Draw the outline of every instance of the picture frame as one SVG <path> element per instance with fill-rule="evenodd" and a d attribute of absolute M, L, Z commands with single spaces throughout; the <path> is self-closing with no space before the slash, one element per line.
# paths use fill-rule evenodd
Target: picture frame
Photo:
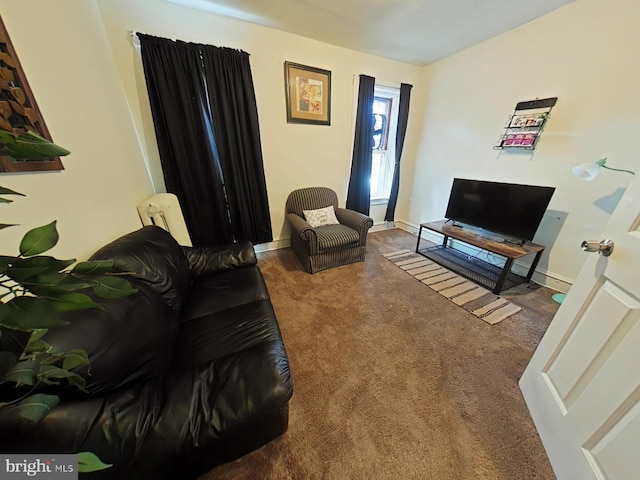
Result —
<path fill-rule="evenodd" d="M 0 17 L 0 74 L 0 130 L 16 136 L 29 132 L 33 132 L 49 142 L 53 141 L 29 84 L 2 18 Z M 25 160 L 16 160 L 9 156 L 0 154 L 0 173 L 9 172 L 55 171 L 65 170 L 59 156 Z"/>
<path fill-rule="evenodd" d="M 296 123 L 322 125 L 330 125 L 331 111 L 331 71 L 286 61 L 285 65 L 285 88 L 287 119 L 287 123 Z"/>

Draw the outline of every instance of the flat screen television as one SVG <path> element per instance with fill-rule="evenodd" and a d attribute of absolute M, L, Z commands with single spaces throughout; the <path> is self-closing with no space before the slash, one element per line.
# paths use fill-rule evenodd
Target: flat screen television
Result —
<path fill-rule="evenodd" d="M 454 178 L 445 217 L 450 220 L 471 225 L 521 240 L 532 240 L 538 228 L 554 192 L 555 187 L 506 183 Z"/>

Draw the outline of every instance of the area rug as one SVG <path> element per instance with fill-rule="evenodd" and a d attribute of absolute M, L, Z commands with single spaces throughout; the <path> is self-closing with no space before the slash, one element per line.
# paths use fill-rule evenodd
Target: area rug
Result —
<path fill-rule="evenodd" d="M 399 250 L 382 255 L 387 259 L 406 272 L 430 288 L 477 317 L 492 325 L 497 323 L 520 311 L 520 307 L 458 275 L 417 253 L 411 250 Z"/>

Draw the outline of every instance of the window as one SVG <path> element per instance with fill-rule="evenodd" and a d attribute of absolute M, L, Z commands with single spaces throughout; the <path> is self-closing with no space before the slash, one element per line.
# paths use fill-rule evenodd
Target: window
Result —
<path fill-rule="evenodd" d="M 397 128 L 397 124 L 399 97 L 399 89 L 395 88 L 376 85 L 373 107 L 373 114 L 375 119 L 374 134 L 374 146 L 372 152 L 372 166 L 370 199 L 372 203 L 383 203 L 388 201 L 394 172 L 395 160 L 395 136 Z"/>

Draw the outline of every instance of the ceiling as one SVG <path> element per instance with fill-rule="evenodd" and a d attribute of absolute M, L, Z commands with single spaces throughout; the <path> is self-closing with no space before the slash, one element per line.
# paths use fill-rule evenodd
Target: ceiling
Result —
<path fill-rule="evenodd" d="M 514 28 L 567 4 L 575 0 L 165 0 L 192 8 L 242 20 L 359 51 L 418 65 L 423 65 L 431 63 Z"/>

